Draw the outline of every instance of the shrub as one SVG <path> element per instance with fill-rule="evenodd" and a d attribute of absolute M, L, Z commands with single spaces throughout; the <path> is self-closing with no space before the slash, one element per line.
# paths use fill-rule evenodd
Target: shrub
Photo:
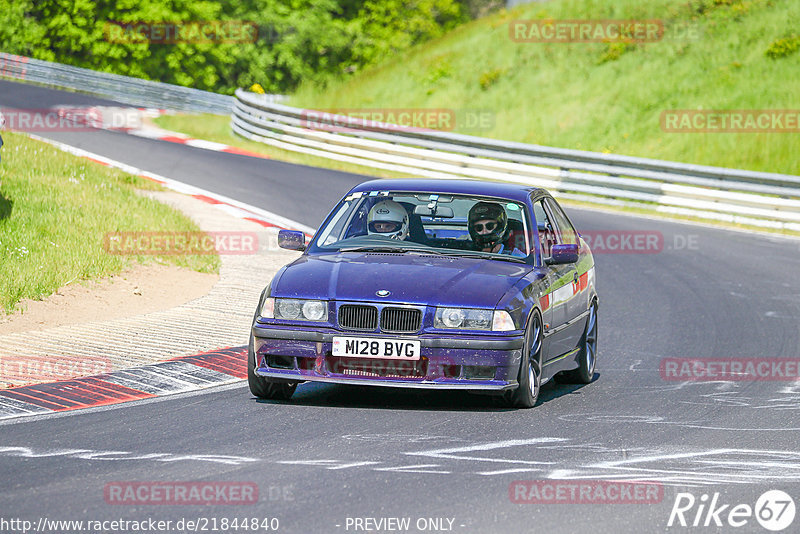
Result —
<path fill-rule="evenodd" d="M 778 39 L 771 43 L 765 52 L 765 56 L 775 59 L 788 56 L 800 49 L 800 35 L 794 35 L 789 37 Z"/>
<path fill-rule="evenodd" d="M 490 87 L 499 79 L 503 72 L 502 69 L 496 68 L 485 72 L 480 75 L 479 79 L 479 83 L 482 90 L 486 90 Z"/>

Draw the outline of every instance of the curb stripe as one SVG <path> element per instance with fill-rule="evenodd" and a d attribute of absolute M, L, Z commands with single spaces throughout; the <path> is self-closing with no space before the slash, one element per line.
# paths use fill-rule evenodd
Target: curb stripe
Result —
<path fill-rule="evenodd" d="M 175 132 L 171 132 L 163 131 L 162 134 L 159 130 L 136 128 L 115 128 L 108 130 L 117 131 L 122 131 L 127 134 L 150 139 L 180 144 L 211 151 L 222 152 L 261 159 L 272 159 L 270 156 L 238 147 L 191 137 Z"/>
<path fill-rule="evenodd" d="M 282 228 L 280 226 L 261 220 L 249 217 L 244 217 L 244 220 L 250 221 L 260 225 L 264 227 L 278 228 Z M 306 234 L 308 238 L 309 236 L 308 235 Z"/>
<path fill-rule="evenodd" d="M 264 159 L 271 159 L 270 157 L 259 153 L 254 152 L 247 150 L 230 146 L 220 151 L 232 154 L 252 157 Z"/>
<path fill-rule="evenodd" d="M 247 356 L 247 348 L 245 347 L 230 349 L 225 349 L 217 352 L 207 353 L 201 356 L 192 356 L 179 359 L 193 364 L 243 379 L 247 378 L 246 360 Z"/>
<path fill-rule="evenodd" d="M 81 387 L 79 381 L 71 381 L 58 384 L 64 389 L 58 389 L 58 397 L 77 402 L 85 406 L 103 402 L 108 399 L 107 395 L 91 390 L 92 386 Z"/>
<path fill-rule="evenodd" d="M 45 400 L 54 404 L 60 404 L 65 409 L 79 408 L 89 406 L 90 403 L 85 402 L 85 398 L 75 392 L 72 387 L 72 381 L 61 382 L 46 384 L 38 384 L 30 386 L 28 391 L 37 395 L 36 398 L 40 400 Z"/>
<path fill-rule="evenodd" d="M 80 384 L 75 387 L 90 388 L 95 392 L 107 399 L 119 399 L 123 401 L 143 399 L 143 392 L 91 377 L 87 377 L 74 381 Z"/>
<path fill-rule="evenodd" d="M 56 412 L 79 410 L 85 408 L 118 404 L 138 400 L 197 390 L 238 381 L 247 377 L 246 365 L 247 347 L 230 347 L 208 352 L 177 358 L 135 368 L 116 371 L 110 373 L 56 382 L 32 385 L 0 390 L 0 420 Z"/>
<path fill-rule="evenodd" d="M 31 415 L 50 412 L 50 410 L 24 402 L 18 400 L 10 397 L 4 396 L 0 392 L 0 413 L 6 413 L 13 414 L 13 416 L 24 415 Z"/>
<path fill-rule="evenodd" d="M 176 143 L 185 144 L 186 143 L 188 139 L 181 138 L 176 136 L 166 135 L 167 136 L 155 137 L 151 137 L 151 139 L 163 140 L 164 141 Z M 130 133 L 130 130 L 129 132 L 126 133 Z"/>
<path fill-rule="evenodd" d="M 126 398 L 129 400 L 135 400 L 143 398 L 142 392 L 125 388 L 120 388 L 136 394 L 127 393 L 120 395 L 109 389 L 99 387 L 95 384 L 88 383 L 78 380 L 74 380 L 65 383 L 66 394 L 73 395 L 79 399 L 82 399 L 83 406 L 93 406 L 104 405 L 113 403 L 121 398 Z M 107 383 L 103 383 L 109 388 L 114 384 Z"/>
<path fill-rule="evenodd" d="M 191 388 L 192 385 L 177 378 L 171 375 L 165 375 L 156 371 L 150 366 L 146 366 L 130 369 L 122 370 L 109 376 L 106 380 L 115 383 L 125 385 L 156 396 L 182 391 L 187 388 Z"/>
<path fill-rule="evenodd" d="M 27 389 L 24 391 L 16 391 L 12 390 L 0 391 L 0 395 L 12 398 L 16 400 L 37 406 L 41 408 L 45 408 L 51 411 L 60 411 L 65 409 L 65 405 L 50 402 L 43 399 L 40 393 Z"/>
<path fill-rule="evenodd" d="M 209 385 L 231 376 L 229 373 L 221 373 L 218 371 L 213 371 L 203 367 L 182 361 L 168 361 L 166 362 L 161 362 L 156 365 L 160 371 L 174 376 L 178 379 L 198 385 Z"/>
<path fill-rule="evenodd" d="M 195 194 L 197 195 L 192 195 L 192 197 L 207 203 L 216 205 L 218 204 L 222 204 L 222 202 L 216 199 L 200 194 Z"/>

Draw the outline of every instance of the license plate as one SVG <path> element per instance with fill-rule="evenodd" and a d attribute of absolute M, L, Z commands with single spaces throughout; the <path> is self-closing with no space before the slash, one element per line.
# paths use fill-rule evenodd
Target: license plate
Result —
<path fill-rule="evenodd" d="M 420 360 L 420 340 L 405 340 L 347 337 L 334 336 L 333 339 L 332 356 L 405 360 Z"/>

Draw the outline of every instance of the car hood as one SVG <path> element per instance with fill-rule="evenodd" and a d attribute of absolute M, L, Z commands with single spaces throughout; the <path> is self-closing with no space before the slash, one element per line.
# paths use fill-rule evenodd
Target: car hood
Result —
<path fill-rule="evenodd" d="M 394 253 L 363 253 L 349 252 L 337 254 L 304 255 L 286 268 L 272 286 L 272 295 L 279 297 L 315 298 L 321 299 L 443 305 L 448 306 L 494 308 L 498 302 L 531 267 L 526 264 L 489 259 Z M 391 293 L 384 298 L 376 295 L 379 290 L 387 290 Z"/>

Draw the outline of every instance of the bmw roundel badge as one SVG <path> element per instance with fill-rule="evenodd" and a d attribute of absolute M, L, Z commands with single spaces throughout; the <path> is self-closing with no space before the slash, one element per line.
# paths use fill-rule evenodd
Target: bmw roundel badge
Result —
<path fill-rule="evenodd" d="M 380 297 L 386 297 L 390 295 L 391 293 L 390 291 L 383 289 L 376 291 L 376 295 Z"/>

